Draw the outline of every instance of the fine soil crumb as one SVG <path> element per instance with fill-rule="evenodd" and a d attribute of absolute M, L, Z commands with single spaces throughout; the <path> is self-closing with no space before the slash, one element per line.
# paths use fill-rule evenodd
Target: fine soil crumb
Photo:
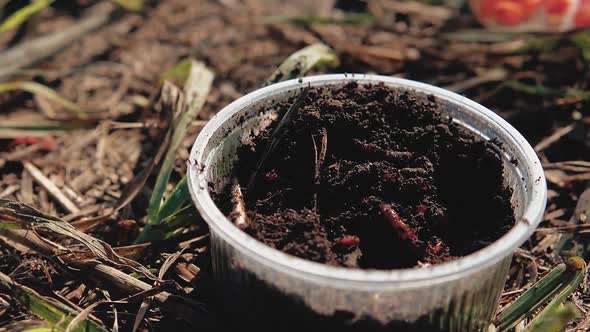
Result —
<path fill-rule="evenodd" d="M 491 143 L 477 137 L 441 113 L 434 97 L 424 98 L 406 90 L 393 90 L 382 85 L 365 85 L 350 83 L 343 86 L 310 89 L 302 105 L 288 123 L 278 146 L 268 157 L 250 188 L 246 186 L 268 143 L 277 121 L 240 150 L 235 173 L 244 194 L 248 223 L 247 232 L 267 245 L 299 257 L 331 265 L 371 269 L 394 269 L 441 263 L 469 254 L 498 239 L 514 224 L 514 212 L 510 202 L 511 189 L 503 185 L 503 164 L 497 148 Z M 224 194 L 218 196 L 219 205 L 229 214 L 229 185 Z M 275 106 L 281 117 L 296 100 L 292 99 Z"/>

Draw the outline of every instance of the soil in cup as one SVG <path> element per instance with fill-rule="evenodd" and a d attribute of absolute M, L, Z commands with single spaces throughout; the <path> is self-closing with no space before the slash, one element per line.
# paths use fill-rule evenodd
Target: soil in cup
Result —
<path fill-rule="evenodd" d="M 515 223 L 514 210 L 510 201 L 513 192 L 503 183 L 503 164 L 498 144 L 480 138 L 440 112 L 440 106 L 434 97 L 424 97 L 408 90 L 394 90 L 383 85 L 362 85 L 353 82 L 343 86 L 310 88 L 299 106 L 281 129 L 279 144 L 260 162 L 279 121 L 275 121 L 252 140 L 239 149 L 235 172 L 245 203 L 246 231 L 261 242 L 287 253 L 313 261 L 336 266 L 371 269 L 393 269 L 424 266 L 446 262 L 474 252 L 500 238 Z M 229 184 L 224 192 L 216 195 L 217 204 L 234 219 L 231 188 Z M 272 107 L 280 119 L 297 100 L 293 97 Z M 261 167 L 253 178 L 253 170 Z"/>

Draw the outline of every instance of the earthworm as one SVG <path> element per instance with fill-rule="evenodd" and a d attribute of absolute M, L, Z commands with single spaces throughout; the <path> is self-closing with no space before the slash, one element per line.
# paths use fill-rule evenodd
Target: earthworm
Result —
<path fill-rule="evenodd" d="M 371 154 L 377 155 L 383 158 L 388 159 L 407 159 L 412 158 L 413 154 L 412 152 L 402 151 L 397 151 L 385 150 L 378 146 L 377 144 L 371 143 L 357 139 L 353 139 L 353 143 L 357 148 L 366 153 Z"/>
<path fill-rule="evenodd" d="M 392 207 L 391 205 L 383 203 L 384 204 L 380 204 L 380 210 L 383 215 L 387 220 L 400 239 L 401 239 L 410 243 L 417 248 L 419 242 L 417 237 L 415 233 L 411 228 L 398 214 Z"/>

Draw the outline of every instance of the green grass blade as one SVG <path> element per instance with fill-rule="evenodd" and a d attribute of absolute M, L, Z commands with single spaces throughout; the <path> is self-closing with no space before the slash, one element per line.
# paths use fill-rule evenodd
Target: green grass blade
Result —
<path fill-rule="evenodd" d="M 562 282 L 567 272 L 565 264 L 560 264 L 554 268 L 545 276 L 532 286 L 500 313 L 496 320 L 495 324 L 500 331 L 508 330 L 517 324 L 528 315 L 541 305 L 557 291 L 558 287 Z"/>
<path fill-rule="evenodd" d="M 187 179 L 185 175 L 176 186 L 162 205 L 158 213 L 158 220 L 163 220 L 171 216 L 183 206 L 188 201 L 190 197 Z"/>
<path fill-rule="evenodd" d="M 303 76 L 312 69 L 321 67 L 336 68 L 339 64 L 339 59 L 333 50 L 329 47 L 321 43 L 317 43 L 306 47 L 291 54 L 277 69 L 266 82 L 270 84 L 294 78 Z"/>
<path fill-rule="evenodd" d="M 590 32 L 586 31 L 582 31 L 573 35 L 570 39 L 578 48 L 581 52 L 583 57 L 585 61 L 590 61 Z"/>
<path fill-rule="evenodd" d="M 525 332 L 553 332 L 564 331 L 571 321 L 579 317 L 580 313 L 579 309 L 572 303 L 568 303 L 564 305 L 560 305 L 550 310 L 542 311 L 546 313 L 542 319 L 535 320 L 535 323 L 528 326 Z"/>
<path fill-rule="evenodd" d="M 0 284 L 22 305 L 27 308 L 30 312 L 62 330 L 64 330 L 78 313 L 77 311 L 64 305 L 64 304 L 43 296 L 31 289 L 15 282 L 8 276 L 0 272 Z M 107 330 L 91 319 L 86 319 L 73 331 L 78 332 L 94 332 L 105 331 Z"/>
<path fill-rule="evenodd" d="M 177 84 L 184 84 L 188 78 L 193 60 L 187 58 L 182 60 L 164 74 L 163 74 L 161 78 L 161 82 L 168 80 L 173 82 Z"/>
<path fill-rule="evenodd" d="M 29 81 L 17 81 L 13 82 L 5 83 L 0 84 L 0 93 L 18 90 L 22 90 L 28 92 L 32 94 L 39 95 L 60 105 L 65 109 L 73 113 L 80 119 L 86 118 L 86 115 L 78 105 L 69 101 L 61 96 L 53 90 L 41 84 L 35 82 Z"/>
<path fill-rule="evenodd" d="M 553 298 L 545 308 L 531 322 L 526 328 L 525 332 L 555 332 L 560 331 L 562 327 L 566 326 L 568 322 L 577 316 L 577 307 L 575 311 L 565 309 L 563 304 L 570 295 L 579 287 L 585 276 L 586 264 L 582 258 L 575 256 L 566 260 L 568 275 L 568 279 L 563 284 L 558 295 Z"/>
<path fill-rule="evenodd" d="M 512 80 L 504 82 L 504 85 L 508 87 L 517 92 L 532 95 L 538 96 L 555 97 L 570 97 L 582 100 L 590 99 L 590 91 L 587 91 L 574 88 L 568 87 L 562 90 L 553 88 L 547 87 L 541 84 L 532 85 L 524 83 L 517 81 Z"/>
<path fill-rule="evenodd" d="M 12 14 L 5 21 L 0 24 L 0 33 L 2 33 L 12 29 L 22 24 L 32 16 L 52 4 L 56 0 L 39 0 L 33 2 Z"/>
<path fill-rule="evenodd" d="M 67 131 L 82 128 L 87 126 L 86 123 L 75 121 L 56 121 L 48 120 L 38 113 L 34 113 L 29 116 L 25 116 L 17 118 L 0 119 L 0 139 L 10 139 L 22 136 L 44 137 L 56 132 L 57 131 Z"/>
<path fill-rule="evenodd" d="M 531 95 L 544 96 L 557 96 L 561 94 L 559 90 L 547 87 L 543 85 L 539 84 L 534 85 L 528 84 L 523 83 L 518 81 L 511 80 L 506 82 L 503 84 L 517 92 Z"/>
<path fill-rule="evenodd" d="M 126 10 L 134 12 L 139 12 L 143 10 L 144 8 L 143 2 L 139 0 L 115 0 L 113 1 Z"/>
<path fill-rule="evenodd" d="M 182 178 L 167 200 L 163 203 L 161 203 L 165 186 L 169 179 L 169 171 L 165 183 L 163 173 L 168 166 L 163 165 L 158 178 L 162 176 L 162 180 L 158 179 L 152 197 L 148 211 L 148 219 L 150 221 L 134 243 L 141 243 L 157 241 L 174 231 L 170 230 L 162 231 L 151 224 L 167 219 L 169 228 L 174 214 L 180 220 L 177 214 L 179 209 L 183 209 L 183 203 L 189 200 L 190 198 L 186 176 Z M 274 83 L 296 77 L 305 76 L 311 69 L 324 66 L 329 67 L 335 67 L 339 65 L 339 61 L 334 51 L 324 44 L 315 44 L 304 48 L 290 55 L 269 78 L 268 82 Z M 187 80 L 192 69 L 194 61 L 190 59 L 184 59 L 169 70 L 162 76 L 162 80 L 174 80 L 182 82 Z M 172 147 L 168 152 L 172 151 Z"/>
<path fill-rule="evenodd" d="M 189 125 L 196 117 L 201 110 L 212 85 L 214 75 L 202 62 L 192 61 L 190 73 L 184 87 L 184 101 L 178 104 L 176 113 L 178 114 L 177 121 L 169 128 L 172 132 L 170 145 L 167 151 L 159 171 L 151 198 L 150 199 L 148 210 L 148 223 L 158 223 L 158 214 L 166 188 L 168 184 L 177 153 L 186 134 Z"/>
<path fill-rule="evenodd" d="M 264 20 L 266 24 L 267 23 L 275 24 L 276 23 L 293 23 L 302 24 L 308 26 L 312 24 L 370 24 L 375 22 L 376 18 L 372 15 L 368 13 L 351 13 L 345 15 L 342 17 L 333 17 L 311 16 L 274 16 L 268 17 Z"/>
<path fill-rule="evenodd" d="M 155 224 L 147 224 L 137 238 L 135 243 L 144 243 L 155 242 L 169 239 L 180 232 L 182 228 L 189 225 L 199 219 L 200 217 L 195 207 L 191 204 L 182 207 L 166 218 Z"/>

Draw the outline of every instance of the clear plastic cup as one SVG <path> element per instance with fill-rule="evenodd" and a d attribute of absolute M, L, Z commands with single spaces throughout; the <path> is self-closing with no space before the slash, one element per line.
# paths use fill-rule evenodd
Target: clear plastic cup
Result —
<path fill-rule="evenodd" d="M 508 123 L 490 110 L 464 97 L 440 88 L 410 80 L 374 75 L 335 74 L 307 77 L 275 84 L 255 91 L 237 100 L 220 111 L 201 131 L 191 151 L 188 179 L 193 201 L 210 228 L 213 265 L 219 303 L 243 329 L 250 326 L 274 326 L 276 331 L 307 330 L 370 330 L 385 327 L 402 331 L 484 331 L 495 314 L 499 298 L 505 283 L 513 251 L 531 236 L 541 219 L 546 203 L 546 184 L 542 167 L 534 151 L 525 139 Z M 236 150 L 244 140 L 259 133 L 263 125 L 271 121 L 272 105 L 297 94 L 303 86 L 341 85 L 351 81 L 362 83 L 382 83 L 394 89 L 408 89 L 424 95 L 434 95 L 444 111 L 455 121 L 486 139 L 497 139 L 504 153 L 505 181 L 513 190 L 513 201 L 517 223 L 507 234 L 483 249 L 457 260 L 429 267 L 386 271 L 353 269 L 329 266 L 292 256 L 267 246 L 236 227 L 216 206 L 210 195 L 211 188 L 217 190 L 229 183 L 236 160 Z"/>

